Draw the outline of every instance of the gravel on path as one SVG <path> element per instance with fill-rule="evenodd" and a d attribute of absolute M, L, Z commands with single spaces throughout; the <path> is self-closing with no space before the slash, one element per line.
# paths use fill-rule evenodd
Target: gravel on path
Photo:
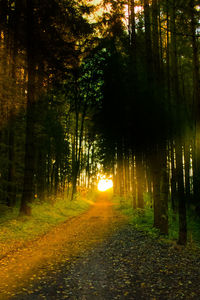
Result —
<path fill-rule="evenodd" d="M 131 224 L 127 224 L 112 236 L 102 243 L 88 252 L 84 253 L 73 262 L 68 262 L 61 268 L 54 273 L 50 272 L 48 275 L 49 279 L 45 283 L 34 286 L 33 293 L 29 294 L 25 293 L 12 298 L 20 300 L 43 299 L 101 300 L 122 299 L 150 299 L 154 300 L 175 299 L 200 299 L 200 258 L 183 249 L 175 248 L 169 245 L 162 243 L 145 233 L 134 228 Z"/>

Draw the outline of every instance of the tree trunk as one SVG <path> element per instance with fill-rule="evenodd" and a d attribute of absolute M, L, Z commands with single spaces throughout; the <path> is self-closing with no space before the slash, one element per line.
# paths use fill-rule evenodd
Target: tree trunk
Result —
<path fill-rule="evenodd" d="M 7 200 L 7 204 L 9 207 L 13 207 L 15 205 L 16 201 L 16 191 L 15 172 L 15 133 L 14 129 L 15 121 L 13 113 L 13 110 L 11 110 L 9 124 L 9 133 L 8 143 L 9 141 L 8 148 L 8 157 L 9 161 L 8 172 L 8 179 Z"/>
<path fill-rule="evenodd" d="M 171 40 L 171 57 L 172 79 L 172 83 L 171 81 L 173 99 L 176 106 L 176 118 L 177 122 L 176 135 L 177 135 L 175 144 L 176 156 L 176 172 L 178 187 L 178 195 L 179 217 L 179 236 L 178 243 L 182 244 L 186 244 L 187 240 L 187 230 L 186 211 L 186 207 L 184 191 L 183 172 L 183 160 L 182 162 L 183 156 L 182 150 L 183 142 L 182 131 L 180 127 L 181 122 L 182 118 L 182 106 L 181 97 L 179 89 L 179 85 L 178 62 L 177 52 L 176 29 L 176 25 L 175 18 L 176 20 L 175 7 L 175 0 L 173 0 L 170 11 L 170 18 Z"/>
<path fill-rule="evenodd" d="M 164 141 L 161 145 L 160 153 L 161 155 L 161 178 L 160 197 L 160 215 L 159 228 L 161 233 L 167 235 L 168 233 L 168 200 L 169 188 L 169 184 L 167 168 L 167 153 L 166 144 Z"/>
<path fill-rule="evenodd" d="M 75 136 L 76 136 L 75 143 L 75 154 L 73 167 L 72 174 L 72 191 L 71 200 L 73 200 L 73 198 L 76 192 L 76 189 L 77 181 L 80 169 L 81 154 L 82 148 L 83 133 L 84 127 L 84 123 L 86 112 L 86 104 L 84 104 L 82 115 L 80 128 L 79 139 L 78 138 L 78 120 L 76 120 L 76 125 Z M 76 118 L 78 118 L 78 114 L 76 112 Z"/>
<path fill-rule="evenodd" d="M 176 211 L 176 207 L 177 191 L 176 185 L 177 179 L 176 175 L 175 160 L 175 150 L 174 143 L 172 140 L 170 143 L 170 148 L 171 164 L 171 197 L 172 209 L 175 213 Z"/>
<path fill-rule="evenodd" d="M 161 183 L 161 169 L 160 165 L 161 161 L 157 145 L 153 152 L 152 162 L 151 170 L 152 168 L 153 187 L 153 199 L 154 217 L 154 227 L 159 229 L 160 227 L 160 222 L 161 214 L 160 216 L 161 208 L 161 189 L 160 191 Z"/>
<path fill-rule="evenodd" d="M 154 68 L 157 81 L 161 80 L 160 79 L 160 62 L 159 45 L 159 40 L 158 23 L 158 7 L 157 0 L 152 0 L 152 22 L 153 26 L 152 35 L 152 45 L 154 64 Z"/>
<path fill-rule="evenodd" d="M 187 137 L 185 142 L 184 149 L 184 153 L 185 169 L 185 187 L 186 201 L 190 202 L 190 195 L 191 197 L 190 192 L 190 144 L 188 139 Z"/>
<path fill-rule="evenodd" d="M 193 94 L 194 100 L 194 108 L 195 130 L 195 144 L 194 153 L 195 157 L 194 182 L 193 181 L 194 188 L 194 198 L 197 202 L 199 201 L 200 189 L 200 84 L 199 65 L 199 61 L 198 46 L 196 34 L 197 26 L 195 19 L 195 8 L 194 0 L 190 0 L 190 6 L 191 28 L 192 40 L 193 62 L 193 78 L 194 90 Z"/>
<path fill-rule="evenodd" d="M 35 86 L 35 71 L 36 67 L 35 60 L 35 52 L 36 50 L 34 46 L 34 18 L 33 13 L 34 9 L 32 0 L 26 0 L 27 18 L 27 58 L 28 76 L 27 99 L 26 125 L 26 132 L 25 155 L 24 180 L 23 186 L 23 190 L 20 209 L 20 214 L 31 215 L 31 209 L 29 204 L 34 198 L 34 186 L 35 164 L 35 133 L 34 129 L 35 123 L 35 107 L 36 103 Z"/>
<path fill-rule="evenodd" d="M 136 158 L 136 168 L 137 186 L 137 196 L 138 208 L 143 209 L 144 209 L 144 197 L 144 179 L 145 181 L 144 174 L 144 170 L 143 166 L 142 155 L 141 153 L 137 153 Z"/>
<path fill-rule="evenodd" d="M 18 25 L 20 14 L 20 3 L 16 1 L 15 6 L 14 16 L 9 18 L 10 25 L 14 27 L 14 32 L 9 32 L 10 40 L 10 44 L 11 68 L 11 73 L 12 81 L 11 85 L 12 89 L 11 104 L 9 115 L 8 134 L 9 135 L 8 140 L 8 157 L 9 161 L 8 172 L 8 183 L 7 202 L 8 206 L 14 206 L 16 202 L 16 180 L 15 151 L 15 114 L 16 90 L 16 73 L 17 49 L 18 29 Z"/>
<path fill-rule="evenodd" d="M 117 149 L 117 170 L 118 184 L 118 188 L 120 197 L 123 197 L 124 195 L 124 185 L 123 166 L 124 168 L 123 163 L 123 150 L 122 141 L 121 138 L 118 142 Z"/>
<path fill-rule="evenodd" d="M 46 171 L 46 163 L 44 151 L 43 149 L 39 149 L 38 159 L 37 164 L 37 190 L 38 198 L 42 201 L 46 200 L 45 199 L 46 183 L 46 176 L 47 178 Z"/>
<path fill-rule="evenodd" d="M 144 11 L 145 29 L 145 49 L 146 59 L 148 74 L 148 79 L 150 83 L 150 85 L 153 81 L 152 70 L 154 69 L 153 66 L 153 61 L 152 48 L 151 31 L 150 12 L 149 4 L 149 0 L 144 0 Z"/>
<path fill-rule="evenodd" d="M 131 174 L 131 178 L 132 194 L 132 203 L 133 209 L 136 209 L 137 208 L 136 195 L 136 177 L 135 162 L 135 157 L 133 153 L 132 154 L 132 159 Z"/>
<path fill-rule="evenodd" d="M 186 207 L 184 190 L 183 173 L 183 163 L 182 159 L 183 155 L 182 150 L 182 145 L 180 141 L 176 144 L 176 155 L 177 179 L 178 183 L 179 207 L 179 236 L 178 243 L 182 245 L 185 245 L 187 242 L 187 228 L 186 211 Z"/>

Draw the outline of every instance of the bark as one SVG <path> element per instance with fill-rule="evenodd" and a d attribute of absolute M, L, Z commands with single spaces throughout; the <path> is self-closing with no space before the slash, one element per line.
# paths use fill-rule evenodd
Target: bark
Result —
<path fill-rule="evenodd" d="M 149 161 L 147 159 L 146 166 L 146 176 L 147 186 L 147 190 L 150 201 L 150 206 L 152 207 L 153 202 L 151 201 L 153 201 L 152 196 L 152 180 L 150 170 L 149 164 L 148 166 Z"/>
<path fill-rule="evenodd" d="M 80 128 L 79 139 L 78 138 L 78 120 L 76 120 L 76 126 L 75 137 L 76 135 L 75 143 L 75 147 L 74 151 L 75 153 L 73 165 L 72 176 L 72 191 L 71 200 L 73 200 L 73 198 L 76 193 L 76 189 L 77 181 L 80 169 L 81 154 L 82 148 L 83 132 L 84 128 L 84 124 L 86 113 L 86 104 L 84 104 L 82 115 Z M 78 118 L 78 114 L 76 112 L 76 118 Z"/>
<path fill-rule="evenodd" d="M 152 29 L 153 27 L 152 34 L 152 48 L 153 52 L 154 66 L 155 74 L 157 78 L 158 82 L 160 79 L 160 62 L 159 45 L 159 40 L 158 23 L 158 7 L 157 0 L 152 0 L 152 24 L 153 22 Z"/>
<path fill-rule="evenodd" d="M 150 15 L 149 0 L 144 0 L 144 11 L 145 29 L 145 49 L 147 66 L 148 76 L 149 81 L 152 82 L 152 78 L 153 62 L 152 47 L 151 28 Z"/>
<path fill-rule="evenodd" d="M 161 192 L 160 188 L 161 184 L 161 170 L 160 161 L 161 163 L 159 152 L 157 147 L 155 147 L 152 159 L 152 165 L 151 170 L 152 168 L 153 187 L 153 199 L 154 217 L 154 227 L 159 228 L 160 228 L 160 220 L 161 216 L 160 214 L 161 210 L 160 206 L 161 196 Z"/>
<path fill-rule="evenodd" d="M 161 145 L 161 151 L 160 149 L 161 157 L 161 178 L 160 197 L 160 213 L 159 228 L 161 233 L 167 235 L 168 233 L 168 202 L 169 184 L 167 166 L 167 153 L 166 144 L 163 142 Z"/>
<path fill-rule="evenodd" d="M 182 245 L 185 245 L 187 242 L 187 229 L 186 210 L 186 206 L 184 190 L 183 175 L 183 163 L 182 159 L 183 155 L 182 150 L 182 145 L 179 141 L 176 145 L 176 154 L 177 174 L 178 187 L 179 203 L 179 236 L 178 243 Z"/>
<path fill-rule="evenodd" d="M 136 47 L 136 29 L 135 12 L 135 0 L 131 0 L 130 3 L 130 9 L 129 24 L 129 28 L 130 44 L 132 49 L 134 50 Z"/>
<path fill-rule="evenodd" d="M 30 203 L 34 198 L 34 186 L 35 164 L 35 133 L 34 129 L 35 123 L 35 107 L 36 103 L 35 86 L 35 71 L 36 67 L 35 58 L 34 35 L 34 20 L 33 13 L 34 9 L 32 0 L 26 0 L 27 18 L 27 60 L 28 76 L 27 99 L 26 127 L 25 157 L 24 178 L 22 198 L 21 201 L 20 214 L 30 215 L 31 213 Z"/>
<path fill-rule="evenodd" d="M 11 25 L 15 28 L 13 33 L 9 32 L 10 41 L 10 52 L 11 60 L 10 58 L 11 64 L 11 78 L 12 82 L 11 86 L 12 88 L 11 105 L 9 113 L 8 136 L 9 134 L 8 141 L 8 157 L 9 161 L 8 172 L 8 181 L 7 202 L 8 206 L 14 206 L 16 202 L 16 178 L 15 153 L 15 112 L 16 90 L 16 73 L 17 53 L 18 53 L 17 49 L 18 29 L 18 25 L 20 14 L 20 1 L 15 3 L 15 10 L 12 18 L 13 19 L 9 18 L 9 26 Z"/>
<path fill-rule="evenodd" d="M 175 142 L 171 141 L 170 146 L 171 165 L 171 198 L 172 208 L 175 213 L 176 209 L 176 200 L 177 196 L 176 181 L 176 175 L 175 160 L 175 156 L 174 158 L 175 150 L 174 143 Z"/>
<path fill-rule="evenodd" d="M 170 29 L 169 12 L 169 0 L 166 1 L 167 11 L 167 40 L 166 57 L 166 62 L 167 66 L 166 70 L 167 84 L 167 96 L 168 102 L 170 113 L 171 117 L 173 112 L 172 111 L 171 94 L 171 90 L 170 73 L 170 46 L 169 48 L 170 40 L 169 33 Z M 173 129 L 171 128 L 170 128 L 171 130 Z"/>
<path fill-rule="evenodd" d="M 125 150 L 124 159 L 124 175 L 125 195 L 128 196 L 130 192 L 130 181 L 129 166 L 129 154 L 127 150 Z"/>
<path fill-rule="evenodd" d="M 48 197 L 50 197 L 51 189 L 50 182 L 51 184 L 51 151 L 50 142 L 48 139 L 48 146 L 47 161 L 47 187 Z"/>
<path fill-rule="evenodd" d="M 137 198 L 138 208 L 143 209 L 144 209 L 144 200 L 143 196 L 144 192 L 144 179 L 145 181 L 144 174 L 144 170 L 142 158 L 142 154 L 141 153 L 137 153 L 136 158 L 136 168 L 137 186 Z"/>
<path fill-rule="evenodd" d="M 194 95 L 193 93 L 194 101 L 194 108 L 195 116 L 194 114 L 195 122 L 195 146 L 194 150 L 195 158 L 195 165 L 194 180 L 193 184 L 194 188 L 194 197 L 198 202 L 200 191 L 200 83 L 199 66 L 198 45 L 197 41 L 196 32 L 197 25 L 195 19 L 195 7 L 194 0 L 190 0 L 190 6 L 191 28 L 192 40 L 193 62 L 193 73 Z"/>
<path fill-rule="evenodd" d="M 137 208 L 136 195 L 136 176 L 135 161 L 135 157 L 133 153 L 132 154 L 132 159 L 131 174 L 132 191 L 132 201 L 133 209 L 136 209 Z"/>
<path fill-rule="evenodd" d="M 45 199 L 46 183 L 46 178 L 48 174 L 46 174 L 46 167 L 45 152 L 44 154 L 43 149 L 39 149 L 38 159 L 37 164 L 37 192 L 38 198 L 42 201 L 46 200 Z"/>
<path fill-rule="evenodd" d="M 118 141 L 117 150 L 117 177 L 118 177 L 117 181 L 118 185 L 118 189 L 120 197 L 123 197 L 124 195 L 124 186 L 123 169 L 123 152 L 122 141 L 120 140 Z"/>
<path fill-rule="evenodd" d="M 92 144 L 93 143 L 88 143 L 87 156 L 87 160 L 86 171 L 87 181 L 87 185 L 86 185 L 88 189 L 90 186 L 90 151 Z"/>
<path fill-rule="evenodd" d="M 187 201 L 191 200 L 190 199 L 190 195 L 191 197 L 190 192 L 190 144 L 188 140 L 188 138 L 187 137 L 185 142 L 184 149 L 184 153 L 185 169 L 185 192 Z"/>
<path fill-rule="evenodd" d="M 15 121 L 13 113 L 13 109 L 10 114 L 9 127 L 9 133 L 8 143 L 9 141 L 8 148 L 8 157 L 9 161 L 8 172 L 8 179 L 7 200 L 7 204 L 9 207 L 13 207 L 15 205 L 16 201 L 16 193 L 15 170 L 15 130 L 14 132 Z"/>
<path fill-rule="evenodd" d="M 169 114 L 172 118 L 173 121 L 174 117 L 173 117 L 175 113 L 173 107 L 174 109 L 174 100 L 172 96 L 173 95 L 172 90 L 172 86 L 171 82 L 172 82 L 171 78 L 170 59 L 170 36 L 169 31 L 170 33 L 170 27 L 174 27 L 173 26 L 170 20 L 170 5 L 169 0 L 166 0 L 167 16 L 167 38 L 166 59 L 167 66 L 166 70 L 167 88 L 167 102 L 169 109 Z M 170 147 L 169 154 L 171 165 L 170 183 L 171 189 L 171 201 L 172 209 L 175 213 L 176 209 L 176 203 L 175 205 L 176 199 L 176 173 L 175 164 L 174 151 L 174 147 L 173 132 L 174 124 L 171 122 L 169 130 L 170 134 L 169 149 Z"/>
<path fill-rule="evenodd" d="M 55 197 L 56 197 L 59 191 L 59 162 L 58 155 L 60 154 L 57 154 L 55 165 L 54 181 L 54 193 Z"/>
<path fill-rule="evenodd" d="M 178 196 L 179 218 L 179 238 L 178 243 L 182 244 L 186 244 L 187 240 L 187 228 L 186 211 L 186 207 L 184 191 L 183 173 L 182 150 L 183 142 L 182 131 L 180 127 L 181 122 L 182 118 L 182 106 L 179 83 L 178 70 L 177 42 L 176 41 L 176 24 L 175 19 L 176 21 L 175 6 L 175 1 L 173 0 L 170 10 L 170 18 L 171 40 L 171 57 L 172 79 L 172 83 L 171 81 L 173 99 L 176 106 L 176 119 L 177 121 L 176 136 L 177 134 L 175 146 L 176 152 L 176 172 L 178 187 Z"/>

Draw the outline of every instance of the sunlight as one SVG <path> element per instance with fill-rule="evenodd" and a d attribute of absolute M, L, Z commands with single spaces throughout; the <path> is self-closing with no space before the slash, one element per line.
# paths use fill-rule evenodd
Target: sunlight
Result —
<path fill-rule="evenodd" d="M 124 6 L 124 10 L 125 16 L 124 23 L 125 21 L 126 26 L 130 26 L 130 17 L 131 11 L 130 11 L 131 9 L 129 5 L 128 4 Z M 138 22 L 139 18 L 139 16 L 143 10 L 143 6 L 142 6 L 138 4 L 136 4 L 134 8 L 135 16 L 135 21 Z"/>
<path fill-rule="evenodd" d="M 140 14 L 143 10 L 143 6 L 142 6 L 138 4 L 139 5 L 135 5 L 134 10 L 136 15 Z M 125 5 L 125 14 L 126 18 L 129 18 L 130 10 L 129 12 L 130 8 L 128 5 Z"/>
<path fill-rule="evenodd" d="M 113 186 L 113 181 L 110 179 L 100 179 L 98 183 L 98 190 L 102 192 L 106 191 L 107 190 L 112 188 Z"/>

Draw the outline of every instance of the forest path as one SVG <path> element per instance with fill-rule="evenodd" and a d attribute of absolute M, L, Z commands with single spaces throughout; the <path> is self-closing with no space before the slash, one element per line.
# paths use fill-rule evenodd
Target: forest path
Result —
<path fill-rule="evenodd" d="M 30 249 L 21 250 L 1 265 L 0 272 L 0 284 L 2 299 L 25 300 L 49 299 L 94 300 L 131 299 L 159 300 L 168 299 L 200 299 L 200 287 L 199 283 L 200 273 L 200 257 L 191 253 L 186 249 L 165 244 L 132 226 L 123 216 L 116 212 L 111 202 L 103 196 L 88 212 L 60 226 L 40 241 Z"/>
<path fill-rule="evenodd" d="M 33 299 L 34 287 L 37 286 L 39 291 L 42 284 L 46 285 L 49 280 L 55 281 L 50 274 L 51 272 L 55 278 L 57 273 L 68 264 L 74 262 L 80 257 L 101 242 L 107 237 L 112 235 L 113 231 L 118 229 L 125 222 L 126 218 L 119 214 L 113 208 L 113 204 L 106 193 L 102 193 L 92 207 L 88 211 L 77 217 L 71 219 L 60 225 L 38 240 L 0 260 L 0 299 L 4 300 L 16 297 L 16 299 L 25 299 L 23 293 L 31 295 L 29 299 Z M 35 299 L 42 299 L 42 295 L 38 295 Z"/>

